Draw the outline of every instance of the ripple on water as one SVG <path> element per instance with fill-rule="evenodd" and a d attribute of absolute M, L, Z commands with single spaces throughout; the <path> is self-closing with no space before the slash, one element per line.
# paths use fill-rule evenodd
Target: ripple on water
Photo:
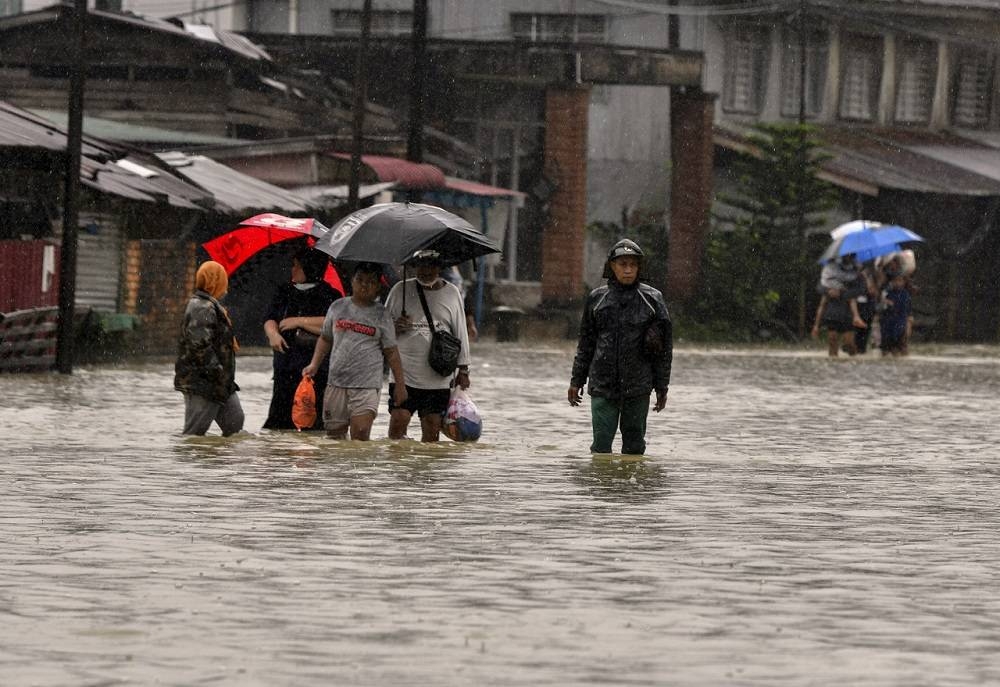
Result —
<path fill-rule="evenodd" d="M 635 684 L 985 684 L 1000 681 L 993 651 L 998 630 L 997 531 L 1000 359 L 990 349 L 940 349 L 904 360 L 860 359 L 829 362 L 819 352 L 679 348 L 667 409 L 649 420 L 649 455 L 641 460 L 589 455 L 589 411 L 565 403 L 573 347 L 478 344 L 471 392 L 485 415 L 483 440 L 476 444 L 427 446 L 411 441 L 336 442 L 311 434 L 258 431 L 267 411 L 270 360 L 241 356 L 239 374 L 249 433 L 234 437 L 180 437 L 181 402 L 169 363 L 80 370 L 73 375 L 0 376 L 4 460 L 0 604 L 5 613 L 0 670 L 11 684 L 70 684 L 156 681 L 174 684 Z M 376 419 L 375 437 L 385 436 L 385 412 Z"/>

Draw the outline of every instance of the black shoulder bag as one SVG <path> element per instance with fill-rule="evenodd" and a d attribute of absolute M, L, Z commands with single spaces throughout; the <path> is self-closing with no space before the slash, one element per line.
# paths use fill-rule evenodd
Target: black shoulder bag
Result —
<path fill-rule="evenodd" d="M 442 376 L 448 376 L 454 373 L 458 363 L 458 359 L 461 349 L 461 340 L 448 331 L 436 328 L 428 306 L 422 286 L 417 282 L 416 287 L 431 334 L 431 343 L 428 358 L 429 365 L 436 373 Z"/>

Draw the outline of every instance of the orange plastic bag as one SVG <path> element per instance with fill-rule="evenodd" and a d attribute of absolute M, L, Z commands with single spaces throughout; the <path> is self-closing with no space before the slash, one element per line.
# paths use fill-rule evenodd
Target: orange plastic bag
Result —
<path fill-rule="evenodd" d="M 316 409 L 316 398 L 313 380 L 309 377 L 303 376 L 295 391 L 291 414 L 293 423 L 299 431 L 310 428 L 314 425 L 317 416 Z"/>

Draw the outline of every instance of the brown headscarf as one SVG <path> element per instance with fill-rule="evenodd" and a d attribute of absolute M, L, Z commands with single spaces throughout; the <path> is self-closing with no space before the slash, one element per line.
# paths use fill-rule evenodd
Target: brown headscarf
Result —
<path fill-rule="evenodd" d="M 199 290 L 204 291 L 217 300 L 226 294 L 228 287 L 228 278 L 224 266 L 214 261 L 206 261 L 197 269 L 195 287 Z M 222 307 L 222 312 L 231 328 L 232 323 L 227 311 Z M 239 351 L 239 345 L 234 335 L 233 342 L 234 351 Z"/>
<path fill-rule="evenodd" d="M 223 266 L 215 261 L 207 261 L 198 268 L 196 275 L 196 289 L 204 291 L 217 300 L 221 298 L 228 291 L 228 277 Z"/>

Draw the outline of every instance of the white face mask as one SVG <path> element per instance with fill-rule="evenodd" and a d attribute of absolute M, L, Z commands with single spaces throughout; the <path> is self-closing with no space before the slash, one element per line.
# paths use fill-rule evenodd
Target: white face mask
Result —
<path fill-rule="evenodd" d="M 294 285 L 297 289 L 301 291 L 305 291 L 314 288 L 316 285 L 316 283 L 294 283 Z"/>
<path fill-rule="evenodd" d="M 431 288 L 435 286 L 439 279 L 436 278 L 428 282 L 426 282 L 418 278 L 417 279 L 418 283 L 425 288 Z"/>

